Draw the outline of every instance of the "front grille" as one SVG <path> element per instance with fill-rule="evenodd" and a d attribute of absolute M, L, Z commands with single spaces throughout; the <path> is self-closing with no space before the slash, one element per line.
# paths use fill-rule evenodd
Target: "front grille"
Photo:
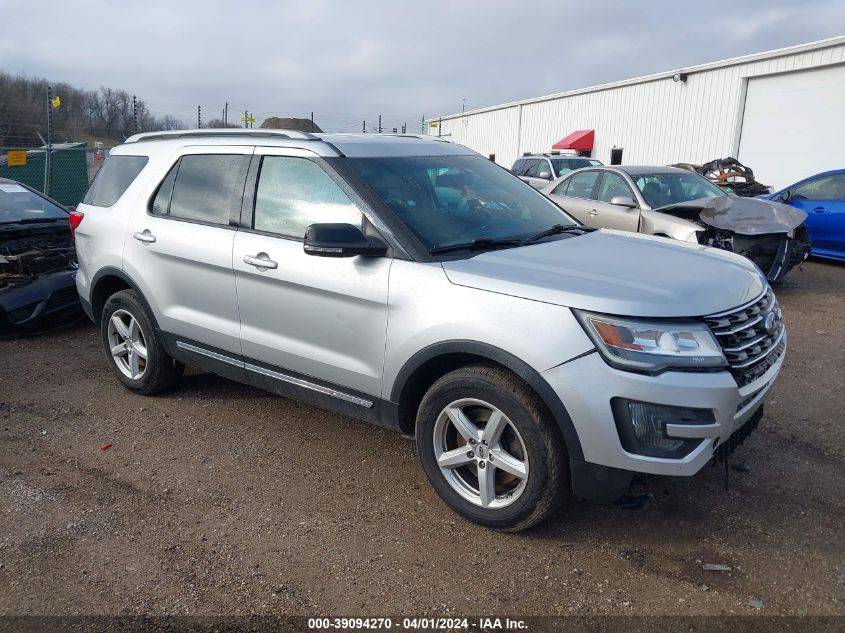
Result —
<path fill-rule="evenodd" d="M 785 349 L 785 330 L 782 319 L 780 307 L 770 287 L 766 292 L 756 301 L 736 309 L 705 317 L 706 322 L 719 342 L 730 366 L 731 371 L 740 387 L 749 384 L 764 374 L 781 356 Z M 772 330 L 766 330 L 767 319 L 771 320 L 770 314 L 775 314 Z"/>
<path fill-rule="evenodd" d="M 735 431 L 723 442 L 717 446 L 713 453 L 713 462 L 724 461 L 726 457 L 733 453 L 738 446 L 743 443 L 748 436 L 757 428 L 763 415 L 763 406 L 760 407 L 740 428 Z"/>
<path fill-rule="evenodd" d="M 65 306 L 74 303 L 78 301 L 78 292 L 76 286 L 68 286 L 70 287 L 63 288 L 53 293 L 49 299 L 47 305 L 47 309 L 49 310 Z"/>

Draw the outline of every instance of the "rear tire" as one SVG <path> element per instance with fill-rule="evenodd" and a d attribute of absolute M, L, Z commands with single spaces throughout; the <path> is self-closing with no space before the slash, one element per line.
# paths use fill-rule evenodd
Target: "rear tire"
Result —
<path fill-rule="evenodd" d="M 166 351 L 149 312 L 134 290 L 123 290 L 114 294 L 106 301 L 101 316 L 101 335 L 107 360 L 114 375 L 127 389 L 143 395 L 152 395 L 176 385 L 184 372 L 184 365 L 171 357 Z"/>
<path fill-rule="evenodd" d="M 568 458 L 557 425 L 540 399 L 522 380 L 502 368 L 479 365 L 458 369 L 440 378 L 425 395 L 418 411 L 416 433 L 417 450 L 424 469 L 432 485 L 448 506 L 469 520 L 495 530 L 511 532 L 526 529 L 545 519 L 569 494 Z"/>

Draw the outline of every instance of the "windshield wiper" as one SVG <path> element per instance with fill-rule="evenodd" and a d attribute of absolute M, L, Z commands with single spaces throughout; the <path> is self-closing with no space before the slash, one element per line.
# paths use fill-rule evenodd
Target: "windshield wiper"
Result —
<path fill-rule="evenodd" d="M 432 248 L 429 252 L 434 255 L 456 251 L 465 250 L 479 250 L 486 249 L 505 248 L 522 244 L 522 240 L 512 239 L 492 239 L 485 238 L 481 239 L 476 239 L 469 242 L 462 243 Z"/>
<path fill-rule="evenodd" d="M 573 233 L 582 234 L 596 230 L 595 228 L 577 224 L 569 225 L 555 224 L 550 228 L 524 239 L 524 242 L 533 242 L 546 237 L 558 234 L 569 233 Z"/>

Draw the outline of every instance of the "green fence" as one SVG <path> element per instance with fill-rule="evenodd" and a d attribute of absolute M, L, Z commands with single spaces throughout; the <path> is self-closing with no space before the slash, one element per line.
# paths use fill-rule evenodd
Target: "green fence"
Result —
<path fill-rule="evenodd" d="M 103 154 L 88 149 L 85 143 L 71 144 L 56 145 L 50 152 L 49 161 L 46 148 L 31 149 L 10 147 L 0 148 L 0 178 L 6 178 L 18 181 L 46 194 L 66 206 L 76 206 L 82 199 L 88 187 L 90 178 L 102 162 Z M 49 162 L 50 167 L 45 191 L 45 166 Z M 25 164 L 14 164 L 20 160 L 22 154 L 13 152 L 25 152 Z"/>

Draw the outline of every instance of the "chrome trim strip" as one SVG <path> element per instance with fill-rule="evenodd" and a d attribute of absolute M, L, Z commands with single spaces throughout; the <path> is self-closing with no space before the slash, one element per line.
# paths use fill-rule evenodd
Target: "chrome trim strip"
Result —
<path fill-rule="evenodd" d="M 740 346 L 731 348 L 723 348 L 723 352 L 728 353 L 736 353 L 744 350 L 770 337 L 770 334 L 764 334 L 759 336 Z"/>
<path fill-rule="evenodd" d="M 250 363 L 246 363 L 222 354 L 177 340 L 176 347 L 198 354 L 281 381 L 314 391 L 367 408 L 373 408 L 374 402 L 361 398 L 327 387 L 264 368 Z"/>
<path fill-rule="evenodd" d="M 753 305 L 766 297 L 767 293 L 772 292 L 771 286 L 767 285 L 763 292 L 755 299 L 746 303 L 728 310 L 704 316 L 701 318 L 707 319 L 716 318 L 734 313 L 745 309 Z"/>
<path fill-rule="evenodd" d="M 245 367 L 243 362 L 225 355 L 192 345 L 181 341 L 177 341 L 176 346 L 187 351 L 202 355 L 241 368 Z"/>
<path fill-rule="evenodd" d="M 743 369 L 765 359 L 773 352 L 783 339 L 785 330 L 785 328 L 782 328 L 779 336 L 772 344 L 766 352 L 752 359 L 740 364 L 732 364 L 730 368 L 737 369 Z"/>
<path fill-rule="evenodd" d="M 747 329 L 761 321 L 764 318 L 761 316 L 757 316 L 754 320 L 746 321 L 741 323 L 736 327 L 732 329 L 728 330 L 718 330 L 710 328 L 714 335 L 719 336 L 727 336 Z"/>
<path fill-rule="evenodd" d="M 327 387 L 251 364 L 246 362 L 243 367 L 249 371 L 256 373 L 284 382 L 308 389 L 367 408 L 372 408 L 374 404 L 373 402 Z"/>
<path fill-rule="evenodd" d="M 721 434 L 724 427 L 721 423 L 717 423 L 702 425 L 690 425 L 667 423 L 665 426 L 666 435 L 673 438 L 699 439 L 715 437 Z"/>

